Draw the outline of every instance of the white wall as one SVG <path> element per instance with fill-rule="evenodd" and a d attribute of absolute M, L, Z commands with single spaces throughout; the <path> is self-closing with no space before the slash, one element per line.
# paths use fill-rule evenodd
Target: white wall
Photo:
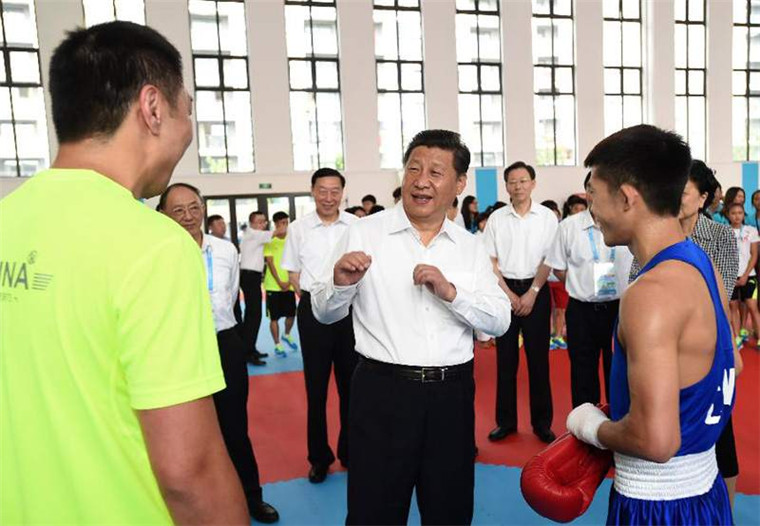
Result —
<path fill-rule="evenodd" d="M 208 195 L 297 192 L 308 190 L 310 173 L 293 171 L 283 0 L 248 0 L 247 14 L 256 172 L 252 174 L 198 174 L 197 140 L 193 142 L 176 169 L 174 180 L 192 182 Z M 391 203 L 391 191 L 398 183 L 397 171 L 379 169 L 377 110 L 371 0 L 337 0 L 341 65 L 343 117 L 348 202 L 355 205 L 366 192 L 375 194 L 382 205 Z M 503 70 L 506 162 L 535 161 L 530 0 L 502 1 Z M 717 170 L 724 187 L 741 183 L 741 167 L 731 159 L 731 1 L 708 0 L 708 163 Z M 427 126 L 456 128 L 458 124 L 456 52 L 454 37 L 455 0 L 422 0 Z M 602 0 L 576 0 L 577 131 L 578 163 L 603 135 Z M 647 31 L 646 111 L 648 122 L 672 129 L 674 119 L 673 0 L 645 0 Z M 44 83 L 50 55 L 67 30 L 84 23 L 80 0 L 37 0 L 37 10 Z M 167 36 L 178 47 L 184 58 L 186 85 L 193 86 L 187 5 L 186 0 L 146 0 L 147 22 Z M 578 167 L 538 167 L 538 183 L 535 198 L 562 201 L 571 193 L 580 191 L 585 169 Z M 21 185 L 25 179 L 0 177 L 0 197 Z M 52 155 L 56 150 L 52 121 L 48 113 Z M 475 186 L 471 176 L 466 193 L 475 193 Z M 271 190 L 258 190 L 259 183 L 271 183 Z M 506 200 L 505 188 L 500 183 L 499 198 Z"/>

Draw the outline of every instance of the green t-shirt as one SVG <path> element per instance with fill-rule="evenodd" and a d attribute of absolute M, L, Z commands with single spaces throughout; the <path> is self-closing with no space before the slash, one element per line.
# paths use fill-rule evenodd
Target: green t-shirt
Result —
<path fill-rule="evenodd" d="M 282 282 L 288 283 L 288 271 L 282 269 L 281 264 L 286 238 L 272 237 L 271 241 L 266 244 L 263 252 L 264 258 L 272 257 L 277 274 Z M 265 291 L 272 292 L 284 292 L 279 285 L 270 271 L 269 266 L 265 264 L 266 270 L 263 282 Z M 293 290 L 291 285 L 287 290 Z"/>
<path fill-rule="evenodd" d="M 49 170 L 36 175 L 0 202 L 0 464 L 0 524 L 147 524 L 172 522 L 152 471 L 136 411 L 171 406 L 204 397 L 224 388 L 203 262 L 197 245 L 179 225 L 135 200 L 128 190 L 95 172 L 86 170 Z"/>

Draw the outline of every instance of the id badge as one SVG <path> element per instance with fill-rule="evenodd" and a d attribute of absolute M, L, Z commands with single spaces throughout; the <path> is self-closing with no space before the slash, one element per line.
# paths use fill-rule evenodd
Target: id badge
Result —
<path fill-rule="evenodd" d="M 594 293 L 596 298 L 611 299 L 615 299 L 618 295 L 618 285 L 613 261 L 603 263 L 594 263 Z"/>

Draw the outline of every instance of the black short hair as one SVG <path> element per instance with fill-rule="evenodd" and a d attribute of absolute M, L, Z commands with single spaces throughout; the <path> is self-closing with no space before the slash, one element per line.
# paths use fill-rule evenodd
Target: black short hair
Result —
<path fill-rule="evenodd" d="M 589 171 L 584 179 L 583 186 L 583 187 L 585 191 L 588 187 L 591 177 L 591 171 Z"/>
<path fill-rule="evenodd" d="M 362 204 L 363 203 L 366 201 L 368 201 L 372 203 L 373 205 L 377 204 L 377 201 L 374 195 L 370 194 L 366 194 L 361 200 Z"/>
<path fill-rule="evenodd" d="M 505 202 L 501 201 L 496 201 L 492 206 L 492 210 L 495 211 L 508 205 Z"/>
<path fill-rule="evenodd" d="M 338 170 L 327 167 L 323 167 L 325 168 L 320 168 L 314 172 L 311 178 L 311 186 L 314 187 L 316 182 L 319 178 L 328 177 L 338 177 L 341 183 L 341 187 L 344 188 L 346 182 L 345 178 Z"/>
<path fill-rule="evenodd" d="M 435 129 L 431 130 L 423 130 L 415 135 L 407 147 L 403 157 L 403 163 L 406 164 L 413 150 L 420 146 L 435 148 L 453 152 L 453 166 L 458 176 L 466 173 L 469 167 L 471 157 L 469 149 L 462 140 L 460 134 L 449 130 Z"/>
<path fill-rule="evenodd" d="M 166 206 L 166 202 L 171 191 L 176 188 L 180 187 L 188 189 L 195 193 L 203 204 L 204 202 L 203 197 L 199 189 L 192 185 L 185 183 L 180 182 L 169 185 L 160 196 L 158 204 L 156 210 L 160 211 L 164 211 Z"/>
<path fill-rule="evenodd" d="M 452 204 L 452 207 L 458 207 L 458 197 L 455 197 Z"/>
<path fill-rule="evenodd" d="M 704 206 L 700 208 L 700 211 L 704 210 L 712 203 L 717 187 L 717 180 L 714 175 L 714 171 L 705 164 L 702 160 L 694 159 L 691 165 L 688 178 L 696 187 L 700 195 L 707 193 Z"/>
<path fill-rule="evenodd" d="M 221 215 L 215 214 L 210 216 L 207 219 L 207 224 L 210 225 L 214 222 L 220 220 L 224 221 L 224 219 Z"/>
<path fill-rule="evenodd" d="M 289 215 L 286 212 L 282 211 L 278 211 L 272 216 L 272 220 L 273 222 L 277 222 L 284 219 L 289 219 Z"/>
<path fill-rule="evenodd" d="M 266 213 L 265 215 L 263 211 L 258 210 L 251 212 L 248 217 L 249 223 L 252 223 L 254 220 L 255 216 L 260 215 L 266 217 Z"/>
<path fill-rule="evenodd" d="M 729 208 L 736 200 L 739 193 L 740 192 L 745 194 L 745 201 L 746 199 L 746 194 L 743 188 L 739 187 L 730 187 L 725 193 L 723 197 L 724 205 L 723 209 L 721 213 L 728 219 L 728 214 Z"/>
<path fill-rule="evenodd" d="M 562 216 L 563 219 L 569 216 L 571 211 L 572 206 L 577 204 L 581 204 L 588 208 L 588 204 L 587 200 L 583 198 L 576 194 L 571 194 L 567 199 L 563 205 Z"/>
<path fill-rule="evenodd" d="M 370 215 L 386 210 L 384 209 L 386 208 L 381 205 L 373 205 L 371 209 L 370 210 L 368 215 Z"/>
<path fill-rule="evenodd" d="M 514 170 L 522 168 L 528 171 L 528 172 L 532 181 L 536 179 L 536 173 L 534 168 L 530 165 L 522 161 L 516 161 L 504 169 L 503 176 L 505 183 L 508 178 L 509 173 Z"/>
<path fill-rule="evenodd" d="M 663 216 L 677 216 L 680 210 L 682 197 L 692 160 L 689 146 L 678 134 L 660 129 L 651 125 L 637 125 L 619 131 L 609 136 L 597 144 L 587 156 L 584 162 L 585 167 L 596 169 L 596 175 L 610 185 L 612 190 L 616 190 L 624 184 L 629 184 L 638 190 L 648 208 L 655 214 Z"/>
<path fill-rule="evenodd" d="M 557 203 L 553 200 L 545 200 L 540 203 L 541 205 L 546 207 L 555 212 L 555 213 L 559 213 L 559 207 Z"/>
<path fill-rule="evenodd" d="M 392 194 L 392 197 L 395 199 L 399 199 L 401 196 L 401 188 L 400 186 L 395 188 Z"/>
<path fill-rule="evenodd" d="M 116 21 L 71 31 L 55 50 L 51 58 L 49 87 L 52 103 L 52 116 L 59 143 L 74 142 L 85 138 L 97 136 L 110 137 L 120 127 L 130 107 L 136 100 L 141 89 L 147 84 L 156 85 L 174 108 L 179 91 L 183 85 L 181 54 L 163 35 L 149 27 L 129 22 Z"/>

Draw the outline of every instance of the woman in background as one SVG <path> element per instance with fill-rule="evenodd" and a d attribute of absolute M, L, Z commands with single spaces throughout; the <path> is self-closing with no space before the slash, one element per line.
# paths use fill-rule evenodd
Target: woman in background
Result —
<path fill-rule="evenodd" d="M 476 197 L 469 195 L 463 199 L 461 212 L 464 222 L 464 228 L 474 234 L 477 230 L 478 203 Z"/>

